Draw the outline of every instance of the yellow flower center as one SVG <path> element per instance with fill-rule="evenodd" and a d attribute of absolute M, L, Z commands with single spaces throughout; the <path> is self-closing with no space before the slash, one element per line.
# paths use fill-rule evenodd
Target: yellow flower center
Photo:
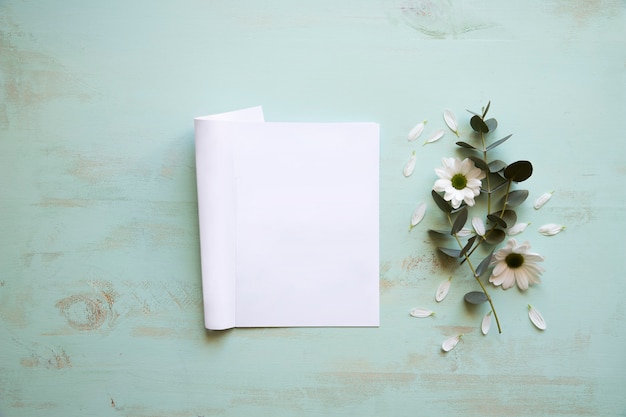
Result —
<path fill-rule="evenodd" d="M 508 267 L 513 269 L 518 268 L 522 266 L 524 262 L 524 256 L 520 254 L 516 253 L 511 253 L 506 256 L 505 261 Z"/>
<path fill-rule="evenodd" d="M 467 184 L 467 179 L 463 174 L 457 173 L 451 179 L 451 183 L 454 188 L 458 190 L 461 190 L 465 188 Z"/>

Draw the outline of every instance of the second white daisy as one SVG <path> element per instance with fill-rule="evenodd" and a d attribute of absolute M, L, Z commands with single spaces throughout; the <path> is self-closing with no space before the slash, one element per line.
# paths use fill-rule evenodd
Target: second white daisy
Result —
<path fill-rule="evenodd" d="M 498 250 L 493 256 L 491 263 L 494 268 L 489 279 L 496 286 L 502 285 L 502 288 L 506 290 L 517 284 L 518 288 L 525 291 L 530 285 L 540 283 L 540 275 L 545 270 L 536 263 L 541 262 L 545 259 L 541 255 L 529 252 L 530 248 L 530 244 L 526 242 L 518 244 L 515 238 L 510 238 L 505 247 Z"/>

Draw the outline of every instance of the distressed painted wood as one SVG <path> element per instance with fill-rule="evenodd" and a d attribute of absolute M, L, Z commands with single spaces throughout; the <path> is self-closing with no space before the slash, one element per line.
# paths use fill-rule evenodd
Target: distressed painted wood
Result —
<path fill-rule="evenodd" d="M 4 0 L 0 10 L 0 416 L 403 416 L 623 416 L 626 412 L 624 244 L 625 226 L 623 119 L 625 112 L 625 6 L 620 0 L 560 0 L 520 2 L 393 0 L 349 1 L 250 1 L 108 2 Z M 269 120 L 381 122 L 381 327 L 377 329 L 240 329 L 213 333 L 204 331 L 202 322 L 192 117 L 262 104 Z M 528 183 L 532 198 L 555 189 L 553 199 L 538 212 L 530 208 L 519 211 L 531 225 L 521 236 L 546 257 L 544 282 L 525 293 L 492 291 L 505 332 L 481 336 L 479 326 L 484 310 L 467 311 L 460 299 L 473 285 L 466 271 L 442 263 L 424 230 L 442 223 L 428 197 L 441 156 L 453 155 L 452 134 L 428 146 L 407 142 L 406 135 L 417 122 L 428 119 L 424 137 L 443 124 L 442 111 L 449 107 L 466 125 L 466 108 L 478 109 L 490 99 L 503 134 L 514 133 L 501 155 L 533 160 L 536 172 Z M 547 331 L 534 330 L 525 313 L 530 301 L 547 319 Z M 547 239 L 535 230 L 549 221 L 567 224 L 567 231 Z M 453 274 L 451 293 L 442 305 L 432 302 L 438 284 Z M 410 216 L 419 201 L 428 201 L 427 217 L 409 233 Z M 439 351 L 442 340 L 459 332 L 467 334 L 448 355 Z M 436 316 L 427 320 L 412 319 L 407 312 L 414 306 L 434 308 Z M 414 149 L 418 152 L 415 173 L 406 179 L 401 170 Z"/>

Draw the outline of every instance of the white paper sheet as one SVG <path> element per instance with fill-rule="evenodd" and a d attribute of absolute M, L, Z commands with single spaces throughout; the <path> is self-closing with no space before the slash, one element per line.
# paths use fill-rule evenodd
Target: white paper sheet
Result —
<path fill-rule="evenodd" d="M 206 328 L 216 330 L 235 327 L 354 326 L 378 326 L 379 322 L 379 229 L 379 126 L 373 123 L 264 123 L 261 107 L 195 119 L 196 155 L 205 322 Z"/>

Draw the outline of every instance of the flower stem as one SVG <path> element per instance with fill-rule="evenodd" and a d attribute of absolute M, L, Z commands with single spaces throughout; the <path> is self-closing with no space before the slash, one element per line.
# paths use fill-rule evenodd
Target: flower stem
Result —
<path fill-rule="evenodd" d="M 491 308 L 498 330 L 499 334 L 503 333 L 502 332 L 501 327 L 497 313 L 492 299 L 490 295 L 481 281 L 479 276 L 477 276 L 475 267 L 472 264 L 468 253 L 464 253 L 464 261 L 466 261 L 475 279 L 478 283 L 482 291 L 486 296 Z M 460 248 L 463 249 L 464 246 L 460 240 L 457 234 L 455 232 L 454 237 Z M 451 225 L 453 223 L 450 216 L 448 213 L 448 220 Z"/>

